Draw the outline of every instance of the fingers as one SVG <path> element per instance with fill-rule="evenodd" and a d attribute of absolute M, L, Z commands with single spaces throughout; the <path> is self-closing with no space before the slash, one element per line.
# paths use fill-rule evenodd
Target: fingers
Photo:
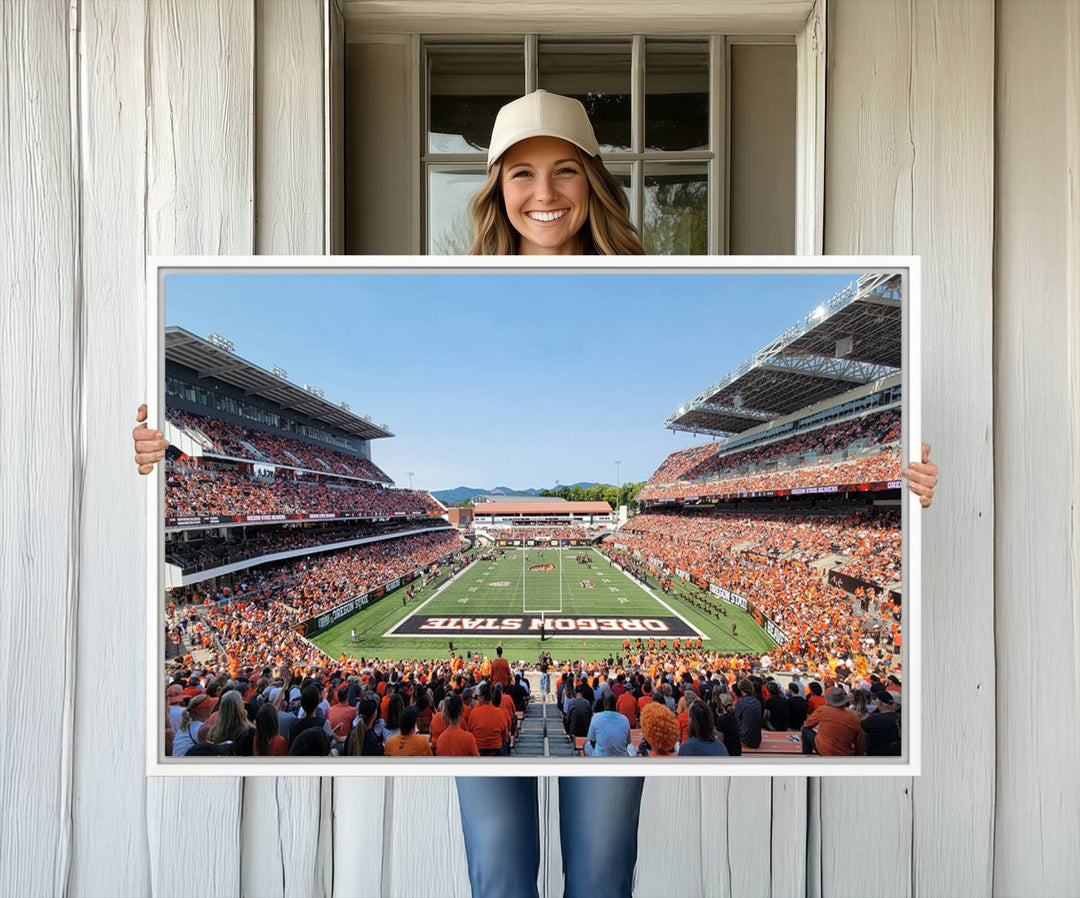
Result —
<path fill-rule="evenodd" d="M 927 486 L 931 488 L 936 487 L 937 477 L 936 471 L 930 472 L 931 471 L 916 470 L 914 465 L 911 469 L 907 469 L 901 473 L 909 482 Z"/>
<path fill-rule="evenodd" d="M 164 459 L 166 450 L 169 444 L 165 439 L 161 431 L 148 428 L 146 424 L 147 416 L 147 403 L 142 403 L 138 408 L 136 418 L 138 424 L 132 431 L 135 453 L 135 461 L 138 466 L 138 470 L 141 475 L 146 475 L 152 472 L 156 463 Z"/>
<path fill-rule="evenodd" d="M 924 442 L 922 445 L 922 463 L 926 464 L 929 460 L 930 450 L 931 449 L 930 444 Z"/>

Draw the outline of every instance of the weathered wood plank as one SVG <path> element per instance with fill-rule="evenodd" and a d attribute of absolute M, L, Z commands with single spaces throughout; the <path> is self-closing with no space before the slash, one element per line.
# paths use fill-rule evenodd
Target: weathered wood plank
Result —
<path fill-rule="evenodd" d="M 253 249 L 253 77 L 254 17 L 252 0 L 235 0 L 229 3 L 190 3 L 179 0 L 166 0 L 148 5 L 151 92 L 147 198 L 147 240 L 151 253 L 249 254 Z"/>
<path fill-rule="evenodd" d="M 677 895 L 687 898 L 703 898 L 707 894 L 700 874 L 703 848 L 701 833 L 703 806 L 702 781 L 692 777 L 646 777 L 641 803 L 638 837 L 638 860 L 635 874 L 634 895 L 638 898 L 648 898 Z"/>
<path fill-rule="evenodd" d="M 254 248 L 252 146 L 254 14 L 250 0 L 225 4 L 165 2 L 148 5 L 148 41 L 150 49 L 150 103 L 146 226 L 148 252 L 155 254 L 248 254 Z M 201 819 L 213 821 L 218 835 L 200 862 L 199 885 L 215 895 L 241 894 L 241 853 L 242 781 L 238 779 L 148 780 L 148 808 L 154 895 L 165 896 L 188 894 L 192 888 L 192 873 L 186 853 L 175 849 L 177 830 L 196 808 Z"/>
<path fill-rule="evenodd" d="M 771 864 L 766 859 L 765 852 L 771 841 L 772 803 L 773 780 L 766 777 L 755 778 L 709 778 L 700 780 L 698 787 L 701 796 L 700 817 L 696 824 L 700 831 L 701 853 L 700 876 L 699 895 L 718 897 L 770 895 L 771 891 Z M 790 804 L 790 810 L 805 819 L 805 809 Z"/>
<path fill-rule="evenodd" d="M 255 90 L 255 251 L 259 254 L 318 254 L 324 252 L 324 178 L 319 176 L 325 169 L 324 139 L 323 30 L 324 21 L 322 0 L 262 0 L 256 5 Z"/>
<path fill-rule="evenodd" d="M 1074 715 L 1060 715 L 1061 695 L 1071 696 L 1080 682 L 1080 303 L 1080 136 L 1080 11 L 1071 3 L 998 3 L 997 117 L 997 244 L 995 258 L 995 424 L 996 580 L 998 788 L 993 830 L 995 895 L 1075 895 L 1080 877 L 1078 826 L 1080 779 L 1075 747 L 1080 729 Z M 1048 664 L 1047 688 L 1042 688 L 1038 673 Z"/>
<path fill-rule="evenodd" d="M 324 128 L 322 46 L 323 12 L 321 0 L 261 0 L 255 6 L 255 99 L 254 132 L 255 251 L 260 254 L 297 255 L 322 253 L 324 240 L 323 141 Z M 333 859 L 327 850 L 333 834 L 329 831 L 321 838 L 330 813 L 331 785 L 313 777 L 280 779 L 259 777 L 248 779 L 244 793 L 241 875 L 242 894 L 254 898 L 330 895 Z"/>
<path fill-rule="evenodd" d="M 130 709 L 145 707 L 145 573 L 143 528 L 132 524 L 133 509 L 142 523 L 146 483 L 134 470 L 129 433 L 137 405 L 146 398 L 139 372 L 145 371 L 144 222 L 146 103 L 145 4 L 108 0 L 89 0 L 79 5 L 81 112 L 81 171 L 83 319 L 83 401 L 85 470 L 80 545 L 75 744 L 109 749 L 76 751 L 74 761 L 73 855 L 69 895 L 142 897 L 150 893 L 151 877 L 146 822 L 145 727 L 141 714 L 94 714 L 102 698 L 102 683 L 126 684 L 122 701 Z"/>
<path fill-rule="evenodd" d="M 343 778 L 333 778 L 333 892 L 334 898 L 379 898 L 386 893 L 383 887 L 383 870 L 386 863 L 384 820 L 386 816 L 386 797 L 392 782 L 391 778 Z"/>
<path fill-rule="evenodd" d="M 384 893 L 392 898 L 469 898 L 470 890 L 458 799 L 454 778 L 397 776 L 392 778 L 393 803 L 387 818 L 384 851 L 388 864 L 384 871 Z"/>
<path fill-rule="evenodd" d="M 911 26 L 909 5 L 900 2 L 865 5 L 849 1 L 828 4 L 827 74 L 825 240 L 825 253 L 911 253 L 912 171 L 914 152 L 910 137 L 910 107 Z M 820 779 L 817 822 L 821 831 L 812 834 L 821 854 L 811 865 L 821 873 L 820 894 L 833 896 L 906 895 L 911 892 L 911 814 L 910 780 Z M 851 862 L 852 834 L 878 833 L 890 848 L 886 855 L 876 855 L 874 876 L 867 876 L 863 865 Z"/>
<path fill-rule="evenodd" d="M 61 894 L 65 887 L 71 852 L 71 803 L 80 501 L 83 465 L 80 364 L 82 311 L 78 278 L 77 171 L 73 171 L 74 123 L 72 109 L 68 5 L 64 2 L 6 4 L 0 17 L 0 92 L 4 106 L 0 121 L 0 177 L 5 188 L 0 214 L 0 416 L 0 502 L 8 512 L 0 531 L 0 678 L 6 686 L 4 717 L 9 738 L 0 742 L 0 894 L 33 896 Z M 40 712 L 45 694 L 52 714 Z"/>
<path fill-rule="evenodd" d="M 771 896 L 801 898 L 807 894 L 807 831 L 808 777 L 774 777 L 772 781 L 771 812 Z"/>
<path fill-rule="evenodd" d="M 922 777 L 912 781 L 914 839 L 912 864 L 914 894 L 959 897 L 991 893 L 995 753 L 994 749 L 995 633 L 993 552 L 994 534 L 993 370 L 994 114 L 994 6 L 977 2 L 937 2 L 912 4 L 912 141 L 914 148 L 912 250 L 923 257 L 922 348 L 923 434 L 943 472 L 943 490 L 923 519 Z"/>
<path fill-rule="evenodd" d="M 932 677 L 923 692 L 923 780 L 822 780 L 820 788 L 821 856 L 821 894 L 977 894 L 989 891 L 990 845 L 989 838 L 994 776 L 992 693 L 993 688 L 992 455 L 989 438 L 992 415 L 991 343 L 992 165 L 992 6 L 941 3 L 872 5 L 842 2 L 830 5 L 830 99 L 827 162 L 826 252 L 914 253 L 923 256 L 923 433 L 943 471 L 943 490 L 923 520 L 923 671 L 946 672 L 947 690 Z M 883 832 L 884 853 L 877 856 L 876 876 L 870 877 L 849 858 L 849 832 Z M 938 857 L 937 864 L 923 865 L 922 854 Z M 913 789 L 926 800 L 913 803 Z"/>
<path fill-rule="evenodd" d="M 913 146 L 910 137 L 910 107 L 911 27 L 909 7 L 904 3 L 874 4 L 872 9 L 859 3 L 839 2 L 828 5 L 828 101 L 826 147 L 825 253 L 911 253 L 911 223 Z M 821 876 L 821 894 L 842 896 L 903 895 L 911 893 L 911 813 L 910 780 L 821 779 L 819 792 L 820 856 L 814 864 Z M 869 878 L 861 864 L 851 863 L 852 833 L 880 832 L 884 828 L 888 854 L 875 857 L 875 875 Z"/>

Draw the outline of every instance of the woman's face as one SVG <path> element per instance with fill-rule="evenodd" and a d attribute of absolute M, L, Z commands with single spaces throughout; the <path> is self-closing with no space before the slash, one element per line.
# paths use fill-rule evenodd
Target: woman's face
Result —
<path fill-rule="evenodd" d="M 579 234 L 588 217 L 589 187 L 578 149 L 571 143 L 555 137 L 533 137 L 515 144 L 503 156 L 500 180 L 503 199 L 510 222 L 520 236 L 519 253 L 523 255 L 571 255 L 581 253 L 581 243 Z"/>

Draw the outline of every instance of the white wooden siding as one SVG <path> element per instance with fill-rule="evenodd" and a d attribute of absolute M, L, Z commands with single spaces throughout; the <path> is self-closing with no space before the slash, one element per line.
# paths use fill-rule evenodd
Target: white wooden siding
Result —
<path fill-rule="evenodd" d="M 923 776 L 915 780 L 821 780 L 822 895 L 983 895 L 992 891 L 991 841 L 995 779 L 994 724 L 994 597 L 993 558 L 992 333 L 994 6 L 982 3 L 843 4 L 831 3 L 827 48 L 830 64 L 826 143 L 825 253 L 912 253 L 922 256 L 923 432 L 944 475 L 941 490 L 923 524 Z M 875 876 L 854 860 L 863 848 L 857 834 L 876 834 L 884 822 L 889 835 L 876 840 Z"/>
<path fill-rule="evenodd" d="M 1080 439 L 1080 390 L 1080 282 L 1076 279 L 1080 258 L 1080 196 L 1077 180 L 1080 169 L 1080 16 L 1076 4 L 1006 3 L 999 6 L 997 238 L 995 257 L 995 499 L 997 522 L 995 553 L 998 693 L 996 726 L 998 765 L 994 846 L 994 888 L 1002 894 L 1076 895 L 1080 881 L 1080 773 L 1076 751 L 1080 730 L 1076 715 L 1058 713 L 1060 696 L 1070 703 L 1080 680 L 1080 525 Z"/>
<path fill-rule="evenodd" d="M 4 114 L 0 118 L 0 275 L 0 504 L 0 678 L 5 739 L 0 741 L 0 895 L 235 896 L 468 895 L 455 788 L 450 779 L 147 779 L 143 773 L 143 489 L 130 458 L 131 413 L 143 398 L 144 253 L 323 253 L 340 197 L 325 113 L 335 109 L 342 20 L 336 0 L 211 3 L 44 0 L 6 3 L 0 22 Z M 828 4 L 825 252 L 912 253 L 923 255 L 924 429 L 945 474 L 924 526 L 924 774 L 916 780 L 649 780 L 643 798 L 638 896 L 1074 894 L 1080 877 L 1080 776 L 1071 751 L 1080 725 L 1059 710 L 1080 685 L 1080 16 L 1078 4 L 835 1 Z M 543 780 L 542 894 L 561 895 L 556 783 Z"/>

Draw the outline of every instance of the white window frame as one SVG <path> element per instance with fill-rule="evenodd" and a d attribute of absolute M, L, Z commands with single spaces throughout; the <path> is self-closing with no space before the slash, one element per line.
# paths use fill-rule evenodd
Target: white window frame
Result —
<path fill-rule="evenodd" d="M 632 102 L 631 153 L 610 154 L 611 163 L 631 163 L 634 202 L 630 218 L 641 227 L 644 203 L 644 164 L 651 161 L 692 161 L 707 163 L 708 223 L 707 251 L 711 256 L 728 254 L 728 186 L 730 174 L 730 47 L 737 44 L 793 44 L 796 48 L 796 255 L 815 255 L 823 252 L 825 81 L 825 0 L 817 0 L 799 32 L 760 35 L 710 35 L 709 40 L 709 140 L 712 150 L 665 153 L 644 153 L 644 102 Z M 623 38 L 627 35 L 595 34 L 561 34 L 551 29 L 531 33 L 445 34 L 410 34 L 410 148 L 413 200 L 409 209 L 410 252 L 428 254 L 427 164 L 475 164 L 475 154 L 427 154 L 427 43 L 501 43 L 521 40 L 524 48 L 526 93 L 537 88 L 539 37 L 589 40 Z M 631 96 L 644 99 L 645 39 L 684 39 L 695 35 L 654 33 L 632 35 Z"/>

